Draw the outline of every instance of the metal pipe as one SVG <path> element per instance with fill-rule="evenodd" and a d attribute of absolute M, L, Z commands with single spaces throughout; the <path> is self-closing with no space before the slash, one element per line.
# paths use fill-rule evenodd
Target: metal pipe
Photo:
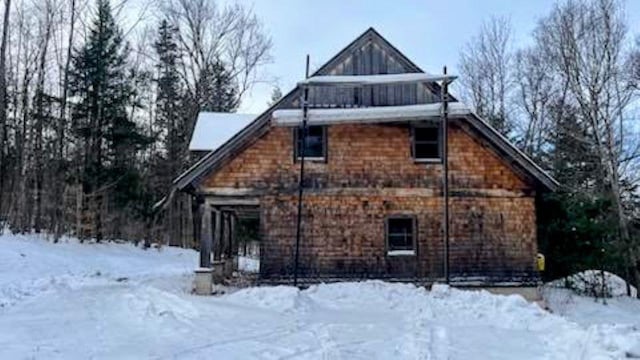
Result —
<path fill-rule="evenodd" d="M 295 255 L 294 264 L 294 286 L 297 286 L 299 262 L 299 252 L 301 233 L 302 209 L 302 202 L 304 182 L 304 173 L 305 151 L 306 140 L 307 132 L 308 104 L 309 88 L 306 84 L 303 89 L 302 109 L 303 113 L 301 146 L 300 153 L 300 170 L 298 190 L 298 207 L 296 233 Z M 309 65 L 310 61 L 309 56 L 307 54 L 306 61 L 305 79 L 309 77 Z M 298 142 L 293 146 L 298 146 Z"/>
<path fill-rule="evenodd" d="M 442 100 L 442 135 L 443 147 L 442 151 L 443 159 L 443 189 L 444 211 L 444 222 L 443 226 L 444 234 L 444 270 L 445 280 L 448 285 L 450 282 L 449 235 L 449 195 L 448 172 L 448 88 L 449 80 L 447 77 L 447 67 L 443 67 L 444 79 L 441 92 Z"/>

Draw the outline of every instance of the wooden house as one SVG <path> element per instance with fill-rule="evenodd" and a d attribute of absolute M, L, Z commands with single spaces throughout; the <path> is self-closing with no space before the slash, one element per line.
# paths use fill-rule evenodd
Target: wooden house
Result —
<path fill-rule="evenodd" d="M 447 132 L 447 181 L 448 240 L 445 236 L 444 207 L 442 85 L 429 79 L 420 68 L 371 27 L 317 70 L 309 79 L 337 79 L 343 76 L 362 76 L 360 86 L 337 86 L 333 83 L 304 81 L 224 143 L 209 153 L 174 181 L 175 189 L 193 194 L 199 206 L 194 207 L 196 232 L 201 241 L 201 267 L 233 262 L 237 254 L 240 222 L 252 218 L 258 229 L 254 232 L 260 243 L 260 280 L 290 280 L 297 263 L 298 277 L 315 281 L 351 278 L 378 278 L 434 281 L 449 275 L 453 281 L 526 282 L 536 277 L 535 258 L 537 253 L 536 202 L 540 194 L 556 188 L 557 182 L 486 122 L 453 98 L 448 109 Z M 302 110 L 303 89 L 307 89 L 307 112 Z M 305 142 L 301 142 L 303 118 L 307 120 Z M 304 177 L 300 183 L 301 154 L 304 153 Z M 382 78 L 393 79 L 396 73 L 398 81 L 368 81 Z M 298 213 L 301 220 L 299 237 L 297 231 Z"/>

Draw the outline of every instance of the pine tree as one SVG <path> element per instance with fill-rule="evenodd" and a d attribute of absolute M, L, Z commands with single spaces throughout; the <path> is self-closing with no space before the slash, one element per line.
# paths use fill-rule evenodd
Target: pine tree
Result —
<path fill-rule="evenodd" d="M 238 93 L 237 87 L 231 75 L 222 60 L 216 59 L 205 69 L 201 79 L 201 87 L 204 101 L 201 107 L 201 111 L 221 112 L 234 112 L 237 108 L 239 104 Z"/>
<path fill-rule="evenodd" d="M 74 53 L 70 75 L 70 95 L 78 99 L 72 111 L 75 133 L 82 149 L 79 179 L 84 197 L 84 210 L 90 213 L 92 231 L 81 235 L 94 235 L 99 241 L 104 235 L 106 209 L 114 209 L 117 213 L 112 217 L 115 223 L 109 236 L 118 236 L 119 224 L 124 217 L 122 213 L 137 199 L 140 189 L 138 169 L 135 168 L 137 153 L 149 142 L 130 118 L 127 110 L 136 105 L 131 103 L 136 94 L 131 85 L 131 72 L 127 69 L 126 62 L 128 47 L 123 41 L 121 31 L 115 23 L 108 0 L 98 0 L 96 14 L 86 43 Z"/>
<path fill-rule="evenodd" d="M 167 170 L 161 184 L 166 187 L 170 185 L 171 179 L 178 175 L 185 161 L 186 144 L 188 140 L 186 129 L 185 115 L 181 110 L 182 93 L 177 65 L 179 60 L 179 53 L 176 38 L 177 29 L 166 20 L 162 20 L 159 26 L 159 36 L 154 45 L 158 58 L 156 66 L 158 72 L 157 79 L 157 105 L 156 128 L 160 129 L 165 154 L 164 159 L 167 163 Z"/>
<path fill-rule="evenodd" d="M 275 86 L 272 90 L 269 102 L 266 104 L 269 106 L 271 106 L 279 101 L 283 96 L 282 92 L 279 86 Z"/>

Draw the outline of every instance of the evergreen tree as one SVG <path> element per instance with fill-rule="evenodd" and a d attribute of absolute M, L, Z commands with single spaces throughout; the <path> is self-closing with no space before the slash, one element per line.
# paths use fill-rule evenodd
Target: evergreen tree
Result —
<path fill-rule="evenodd" d="M 177 29 L 166 20 L 162 20 L 159 26 L 159 33 L 158 38 L 154 45 L 155 50 L 158 56 L 157 71 L 157 105 L 156 128 L 160 129 L 164 153 L 163 159 L 166 163 L 167 171 L 161 175 L 164 188 L 169 186 L 173 177 L 177 176 L 185 163 L 186 147 L 188 136 L 185 115 L 181 110 L 182 93 L 177 65 L 179 60 L 179 53 L 176 38 Z"/>
<path fill-rule="evenodd" d="M 588 133 L 583 124 L 581 124 L 577 115 L 577 109 L 567 104 L 551 104 L 549 112 L 553 119 L 555 131 L 551 134 L 551 144 L 550 161 L 554 176 L 569 192 L 586 191 L 594 191 L 594 184 L 601 184 L 603 180 L 598 178 L 598 172 L 599 162 Z"/>
<path fill-rule="evenodd" d="M 271 106 L 279 101 L 283 96 L 281 89 L 280 90 L 279 86 L 275 86 L 272 90 L 269 102 L 266 104 L 269 106 Z"/>
<path fill-rule="evenodd" d="M 225 65 L 221 60 L 217 59 L 210 64 L 206 68 L 201 78 L 201 87 L 203 102 L 201 105 L 201 111 L 222 112 L 234 112 L 237 108 L 239 104 L 238 94 L 238 90 L 231 75 Z"/>
<path fill-rule="evenodd" d="M 116 211 L 109 219 L 115 221 L 108 236 L 118 236 L 121 221 L 127 216 L 123 214 L 138 197 L 140 189 L 139 170 L 135 167 L 137 153 L 150 142 L 130 118 L 127 110 L 137 105 L 131 102 L 135 97 L 135 91 L 131 85 L 132 75 L 126 64 L 128 48 L 123 41 L 121 31 L 115 23 L 108 0 L 98 0 L 96 13 L 86 43 L 74 53 L 70 74 L 70 93 L 77 101 L 72 111 L 75 133 L 80 141 L 82 150 L 79 180 L 81 184 L 85 200 L 83 205 L 91 224 L 91 231 L 84 234 L 94 236 L 99 240 L 103 237 L 107 212 Z"/>

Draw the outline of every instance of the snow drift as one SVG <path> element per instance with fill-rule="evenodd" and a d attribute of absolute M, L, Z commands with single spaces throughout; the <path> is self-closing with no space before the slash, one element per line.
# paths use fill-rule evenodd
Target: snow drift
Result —
<path fill-rule="evenodd" d="M 146 251 L 130 245 L 104 244 L 79 244 L 69 238 L 67 243 L 53 244 L 34 237 L 0 236 L 0 296 L 5 306 L 0 309 L 0 359 L 84 359 L 88 358 L 267 359 L 617 359 L 634 352 L 640 341 L 637 327 L 628 323 L 581 323 L 549 313 L 517 296 L 497 296 L 484 291 L 462 291 L 438 284 L 430 290 L 409 284 L 394 284 L 376 281 L 316 285 L 304 290 L 287 286 L 246 288 L 218 297 L 195 296 L 190 293 L 191 273 L 198 261 L 197 252 L 170 248 Z M 588 319 L 589 313 L 577 312 L 577 316 Z"/>

